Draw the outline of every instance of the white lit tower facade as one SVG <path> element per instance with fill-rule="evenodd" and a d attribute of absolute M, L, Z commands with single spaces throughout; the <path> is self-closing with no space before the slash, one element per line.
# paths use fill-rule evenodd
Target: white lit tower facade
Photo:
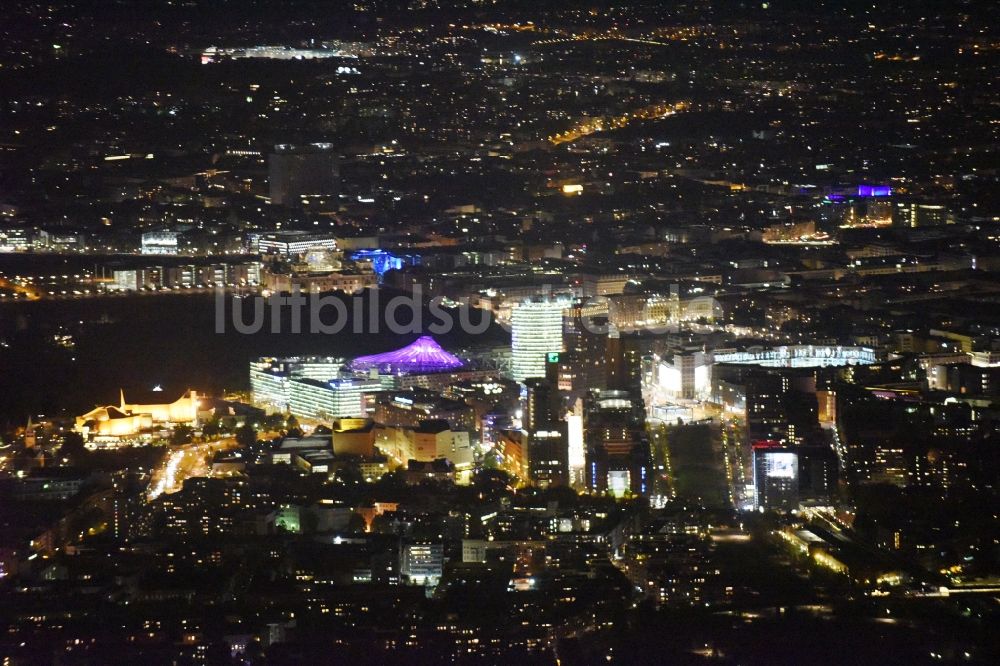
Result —
<path fill-rule="evenodd" d="M 513 379 L 520 382 L 532 377 L 545 377 L 548 354 L 563 351 L 563 321 L 564 311 L 570 304 L 567 300 L 545 299 L 543 300 L 527 300 L 517 304 L 512 309 L 511 322 Z"/>

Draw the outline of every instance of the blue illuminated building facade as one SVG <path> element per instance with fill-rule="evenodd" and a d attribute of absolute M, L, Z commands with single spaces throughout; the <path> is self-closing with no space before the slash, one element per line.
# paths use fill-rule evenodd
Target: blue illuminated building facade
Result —
<path fill-rule="evenodd" d="M 857 192 L 858 196 L 865 197 L 887 197 L 892 195 L 892 187 L 885 185 L 858 185 Z"/>
<path fill-rule="evenodd" d="M 402 268 L 405 262 L 403 258 L 394 255 L 386 250 L 376 249 L 367 249 L 365 250 L 359 250 L 353 253 L 352 258 L 355 261 L 371 261 L 374 271 L 378 278 L 378 282 L 382 282 L 384 275 L 390 270 L 398 270 Z"/>

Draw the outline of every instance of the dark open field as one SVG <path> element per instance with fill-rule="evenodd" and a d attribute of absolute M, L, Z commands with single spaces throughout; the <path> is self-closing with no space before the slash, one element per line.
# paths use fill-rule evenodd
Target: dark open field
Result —
<path fill-rule="evenodd" d="M 676 490 L 679 497 L 696 501 L 709 507 L 723 507 L 727 505 L 727 494 L 726 479 L 720 454 L 713 439 L 714 435 L 712 425 L 693 425 L 675 426 L 668 429 L 667 439 Z"/>

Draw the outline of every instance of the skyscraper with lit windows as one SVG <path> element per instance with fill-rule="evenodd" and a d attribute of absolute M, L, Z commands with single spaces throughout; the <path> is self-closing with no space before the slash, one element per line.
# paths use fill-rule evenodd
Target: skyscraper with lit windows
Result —
<path fill-rule="evenodd" d="M 514 306 L 511 318 L 513 377 L 518 382 L 530 377 L 544 377 L 546 373 L 546 360 L 548 354 L 561 352 L 563 348 L 563 312 L 570 304 L 564 300 L 546 300 L 526 300 Z"/>

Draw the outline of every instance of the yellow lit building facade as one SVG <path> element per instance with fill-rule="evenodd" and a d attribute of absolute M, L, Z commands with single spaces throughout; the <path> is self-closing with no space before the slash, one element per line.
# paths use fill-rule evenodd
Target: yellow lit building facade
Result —
<path fill-rule="evenodd" d="M 152 404 L 127 403 L 122 391 L 119 406 L 106 405 L 98 407 L 75 418 L 74 430 L 86 438 L 95 437 L 130 437 L 139 434 L 142 430 L 150 428 L 155 424 L 166 423 L 181 424 L 192 424 L 196 422 L 199 403 L 199 397 L 196 391 L 190 390 L 172 403 Z"/>

